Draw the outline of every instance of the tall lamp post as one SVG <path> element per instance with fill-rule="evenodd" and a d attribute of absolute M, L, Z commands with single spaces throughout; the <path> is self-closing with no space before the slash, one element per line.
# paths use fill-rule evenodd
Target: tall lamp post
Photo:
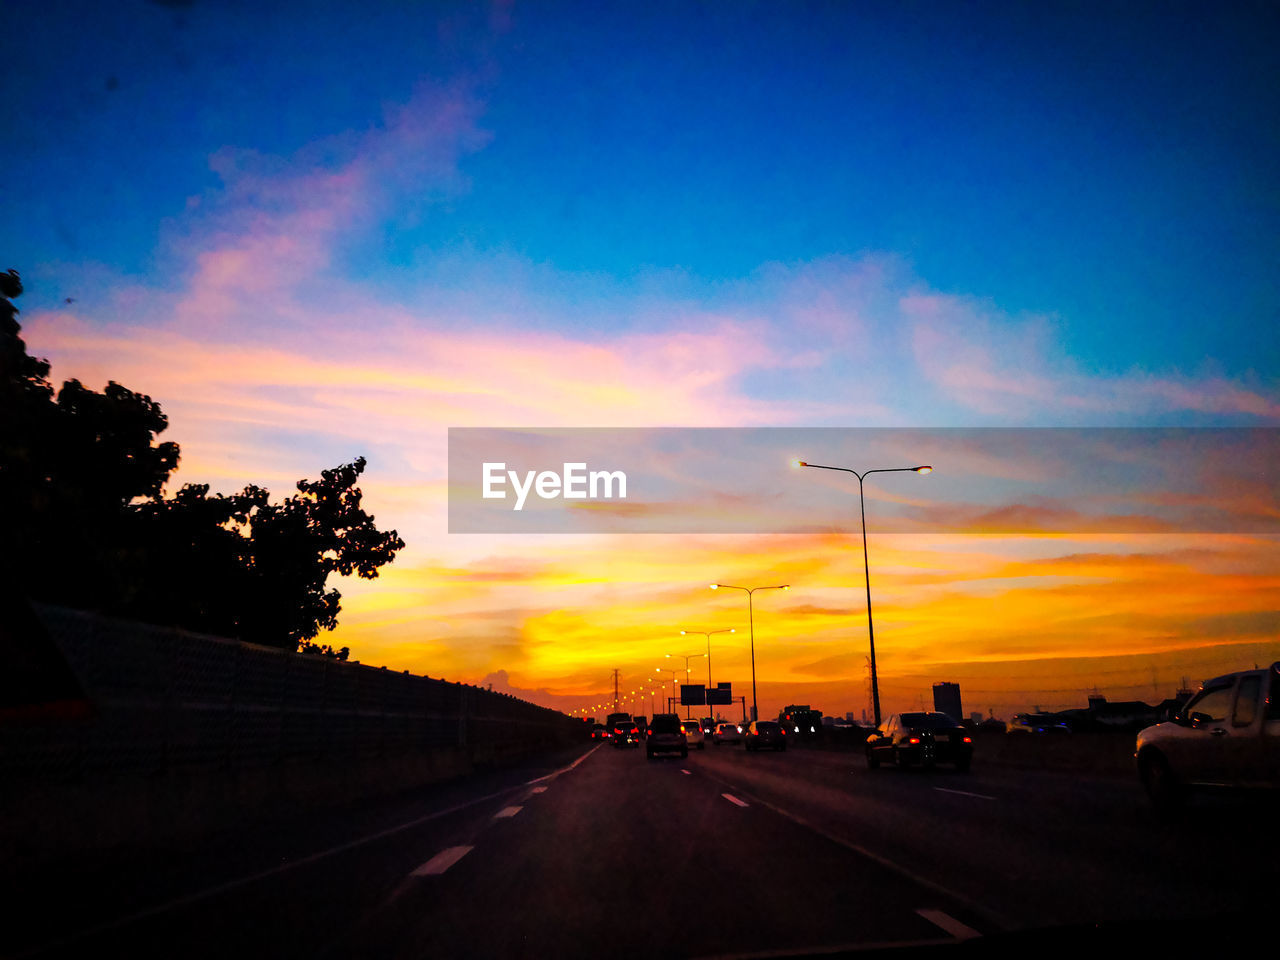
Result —
<path fill-rule="evenodd" d="M 690 674 L 689 663 L 692 658 L 706 656 L 702 653 L 696 653 L 698 654 L 684 655 L 673 655 L 677 658 L 683 658 L 686 664 L 685 668 L 686 676 L 686 684 L 690 684 Z M 666 658 L 673 658 L 672 654 L 666 654 Z M 687 706 L 687 718 L 689 712 Z"/>
<path fill-rule="evenodd" d="M 707 660 L 707 680 L 708 698 L 712 687 L 710 635 L 724 633 L 732 633 L 736 632 L 736 628 L 729 628 L 727 629 L 708 631 L 686 630 L 680 630 L 681 635 L 692 635 L 690 634 L 702 635 L 706 638 L 707 648 L 706 656 Z"/>
<path fill-rule="evenodd" d="M 673 669 L 656 668 L 656 672 L 661 673 L 668 672 L 672 672 L 672 695 L 669 701 L 669 708 L 674 710 L 676 678 L 678 671 Z"/>
<path fill-rule="evenodd" d="M 873 473 L 898 472 L 913 472 L 923 474 L 932 473 L 933 467 L 929 465 L 918 466 L 910 468 L 887 468 L 867 470 L 861 473 L 849 468 L 819 465 L 795 459 L 794 464 L 799 467 L 805 467 L 850 473 L 858 478 L 864 553 L 864 564 L 871 671 L 874 721 L 879 726 L 881 718 L 872 615 L 865 517 L 865 500 L 863 490 L 863 482 L 865 477 Z"/>
<path fill-rule="evenodd" d="M 763 586 L 749 588 L 745 587 L 718 583 L 710 584 L 710 589 L 714 590 L 722 588 L 739 590 L 743 591 L 748 595 L 749 605 L 749 626 L 751 653 L 753 696 L 752 721 L 758 720 L 758 705 L 754 656 L 753 607 L 753 593 L 758 590 L 767 590 L 772 589 L 789 590 L 789 585 Z"/>

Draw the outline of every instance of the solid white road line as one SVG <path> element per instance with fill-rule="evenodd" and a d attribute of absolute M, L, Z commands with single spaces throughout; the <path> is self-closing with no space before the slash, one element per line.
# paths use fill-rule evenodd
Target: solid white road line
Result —
<path fill-rule="evenodd" d="M 723 797 L 736 805 L 740 807 L 748 807 L 747 803 L 728 793 L 722 793 Z"/>
<path fill-rule="evenodd" d="M 941 787 L 934 787 L 936 791 L 944 792 L 988 800 L 995 800 L 999 798 L 991 796 L 975 793 L 967 791 Z"/>
<path fill-rule="evenodd" d="M 504 808 L 496 814 L 495 813 L 494 819 L 510 818 L 513 817 L 522 810 L 522 806 L 509 806 Z"/>
<path fill-rule="evenodd" d="M 571 763 L 564 767 L 549 774 L 527 781 L 525 785 L 531 785 L 554 779 L 560 775 L 575 768 L 602 746 L 602 742 L 587 752 Z"/>
<path fill-rule="evenodd" d="M 212 898 L 240 888 L 341 854 L 505 795 L 521 787 L 552 779 L 575 768 L 600 747 L 598 745 L 561 769 L 522 784 L 516 784 L 483 796 L 442 809 L 394 826 L 309 855 L 290 860 L 259 872 L 237 878 L 139 910 L 134 913 L 83 929 L 64 937 L 41 944 L 18 956 L 26 956 L 63 947 L 69 944 Z"/>
<path fill-rule="evenodd" d="M 413 871 L 410 876 L 419 876 L 438 875 L 443 873 L 473 849 L 473 846 L 462 845 L 448 848 L 442 851 L 430 860 Z"/>
<path fill-rule="evenodd" d="M 965 940 L 980 937 L 980 933 L 941 911 L 933 909 L 918 909 L 914 912 L 939 927 L 958 940 Z"/>

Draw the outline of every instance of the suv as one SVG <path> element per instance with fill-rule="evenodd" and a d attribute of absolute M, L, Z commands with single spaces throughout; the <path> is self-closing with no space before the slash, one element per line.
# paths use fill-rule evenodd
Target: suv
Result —
<path fill-rule="evenodd" d="M 745 732 L 744 744 L 747 751 L 753 751 L 767 748 L 782 751 L 786 750 L 786 737 L 785 728 L 779 723 L 775 721 L 752 721 Z"/>
<path fill-rule="evenodd" d="M 1257 787 L 1280 788 L 1280 661 L 1267 668 L 1232 673 L 1206 681 L 1196 695 L 1169 721 L 1142 730 L 1137 736 L 1135 754 L 1139 776 L 1153 804 L 1162 808 L 1178 803 L 1192 787 Z"/>
<path fill-rule="evenodd" d="M 973 741 L 967 729 L 947 714 L 935 711 L 906 713 L 891 716 L 866 738 L 866 761 L 869 769 L 877 769 L 883 761 L 899 766 L 914 764 L 930 768 L 938 763 L 951 763 L 961 773 L 969 772 L 973 751 Z"/>
<path fill-rule="evenodd" d="M 646 755 L 650 760 L 659 752 L 677 752 L 683 758 L 688 756 L 688 746 L 685 731 L 680 719 L 677 714 L 656 714 L 650 723 L 646 746 Z"/>
<path fill-rule="evenodd" d="M 695 746 L 700 750 L 705 748 L 705 735 L 700 721 L 695 719 L 685 719 L 680 722 L 684 730 L 688 744 Z"/>
<path fill-rule="evenodd" d="M 610 731 L 612 741 L 615 748 L 619 748 L 627 746 L 639 746 L 641 738 L 639 729 L 635 722 L 630 719 L 615 721 Z"/>

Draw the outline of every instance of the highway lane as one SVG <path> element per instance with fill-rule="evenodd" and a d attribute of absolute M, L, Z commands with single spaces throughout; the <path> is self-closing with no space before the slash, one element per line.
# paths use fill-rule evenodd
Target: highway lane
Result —
<path fill-rule="evenodd" d="M 980 766 L 972 772 L 867 770 L 859 755 L 799 749 L 776 754 L 710 747 L 687 757 L 647 761 L 642 751 L 584 747 L 547 761 L 428 789 L 410 797 L 225 835 L 211 848 L 174 851 L 129 863 L 105 863 L 24 885 L 6 901 L 14 915 L 0 952 L 16 956 L 83 956 L 86 951 L 224 958 L 232 953 L 278 957 L 565 956 L 732 956 L 948 939 L 958 934 L 1139 918 L 1173 930 L 1220 911 L 1267 907 L 1278 881 L 1273 799 L 1201 801 L 1179 818 L 1153 818 L 1135 783 Z"/>
<path fill-rule="evenodd" d="M 1174 816 L 1154 814 L 1135 780 L 978 765 L 967 775 L 943 766 L 933 770 L 882 768 L 871 772 L 860 754 L 797 748 L 776 755 L 710 745 L 691 760 L 697 771 L 803 822 L 827 835 L 958 893 L 977 910 L 988 911 L 995 924 L 1015 929 L 1139 921 L 1183 924 L 1233 911 L 1269 909 L 1280 882 L 1280 845 L 1274 829 L 1274 796 L 1202 796 Z"/>
<path fill-rule="evenodd" d="M 974 920 L 958 903 L 731 792 L 680 758 L 647 761 L 641 751 L 604 747 L 575 770 L 547 784 L 545 792 L 516 800 L 518 812 L 498 819 L 443 873 L 412 876 L 329 955 L 383 957 L 635 956 L 660 957 L 741 955 L 875 944 L 944 942 L 971 932 Z"/>
<path fill-rule="evenodd" d="M 294 818 L 228 829 L 196 842 L 155 844 L 143 839 L 130 851 L 24 868 L 9 863 L 1 878 L 8 921 L 0 927 L 0 956 L 83 956 L 85 949 L 169 953 L 177 947 L 188 957 L 225 957 L 232 951 L 248 955 L 309 956 L 351 928 L 355 918 L 401 881 L 405 864 L 418 863 L 436 848 L 487 824 L 492 806 L 585 754 L 585 746 L 529 760 L 519 766 L 425 787 L 412 793 L 335 809 L 300 809 Z"/>
<path fill-rule="evenodd" d="M 190 860 L 191 873 L 148 907 L 103 923 L 86 935 L 56 936 L 25 956 L 80 956 L 91 952 L 202 957 L 237 955 L 406 957 L 597 956 L 603 948 L 618 956 L 714 956 L 880 943 L 938 942 L 969 934 L 979 919 L 956 903 L 725 789 L 680 759 L 646 761 L 642 750 L 581 750 L 580 761 L 489 793 L 478 792 L 447 807 L 411 804 L 399 811 L 408 821 L 360 818 L 375 833 L 344 836 L 314 830 L 312 851 L 296 848 L 282 859 L 268 838 L 223 841 L 241 875 L 209 874 L 210 887 L 198 887 L 207 856 Z M 62 900 L 70 926 L 79 919 L 75 900 Z"/>

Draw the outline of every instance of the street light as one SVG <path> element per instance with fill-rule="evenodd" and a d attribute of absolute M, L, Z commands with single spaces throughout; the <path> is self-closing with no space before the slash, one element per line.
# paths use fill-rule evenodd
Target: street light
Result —
<path fill-rule="evenodd" d="M 677 657 L 684 657 L 686 664 L 685 670 L 686 672 L 686 684 L 690 683 L 689 668 L 689 663 L 691 659 L 701 656 L 707 656 L 701 652 L 696 654 L 686 655 L 674 655 Z M 671 658 L 674 656 L 670 654 L 665 654 L 666 658 Z M 689 714 L 688 705 L 687 707 L 687 719 Z"/>
<path fill-rule="evenodd" d="M 736 628 L 723 629 L 711 631 L 681 630 L 680 632 L 682 636 L 691 634 L 702 635 L 706 638 L 707 648 L 706 656 L 707 660 L 707 680 L 708 698 L 710 695 L 710 691 L 712 687 L 710 635 L 724 633 L 736 633 Z"/>
<path fill-rule="evenodd" d="M 929 464 L 910 468 L 889 468 L 868 470 L 860 473 L 849 468 L 819 465 L 810 463 L 798 459 L 793 461 L 794 466 L 831 470 L 853 474 L 858 478 L 864 551 L 864 569 L 866 581 L 866 593 L 874 719 L 878 727 L 881 720 L 871 603 L 865 517 L 865 500 L 863 492 L 863 479 L 873 473 L 896 472 L 915 472 L 921 474 L 931 473 L 933 469 Z"/>
<path fill-rule="evenodd" d="M 653 699 L 656 694 L 663 686 L 663 681 L 650 678 L 646 678 L 646 682 L 652 684 L 657 684 L 657 687 L 650 686 L 647 688 L 650 694 L 651 706 L 651 712 L 650 716 L 656 715 L 656 701 Z"/>
<path fill-rule="evenodd" d="M 673 676 L 672 683 L 672 688 L 671 705 L 674 706 L 675 694 L 676 678 L 678 671 L 676 670 L 660 668 L 656 668 L 656 672 L 660 673 L 665 672 L 671 672 Z"/>
<path fill-rule="evenodd" d="M 789 585 L 763 586 L 749 588 L 725 584 L 715 583 L 710 584 L 710 589 L 715 590 L 721 588 L 741 590 L 747 593 L 749 602 L 749 630 L 751 642 L 751 655 L 753 698 L 752 720 L 758 720 L 758 704 L 756 688 L 756 680 L 754 656 L 753 607 L 752 597 L 755 591 L 773 589 L 789 590 Z"/>

